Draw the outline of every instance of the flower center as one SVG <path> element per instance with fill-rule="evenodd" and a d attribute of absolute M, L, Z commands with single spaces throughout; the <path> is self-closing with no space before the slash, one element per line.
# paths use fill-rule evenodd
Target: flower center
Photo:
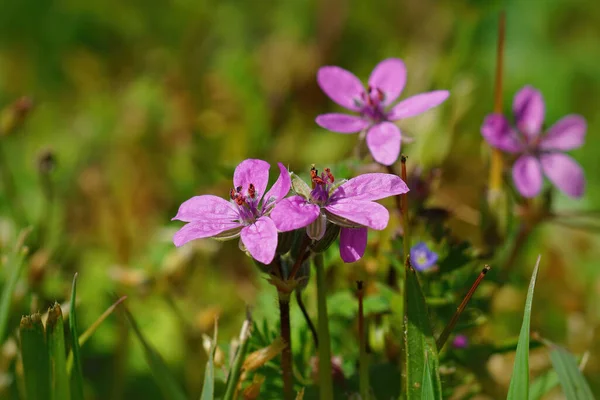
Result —
<path fill-rule="evenodd" d="M 260 197 L 257 193 L 254 185 L 251 182 L 246 190 L 241 186 L 230 190 L 230 198 L 237 206 L 240 218 L 240 222 L 247 223 L 254 223 L 261 215 L 261 211 L 259 207 L 259 203 Z"/>
<path fill-rule="evenodd" d="M 361 108 L 361 114 L 375 123 L 383 121 L 386 119 L 386 114 L 383 108 L 382 102 L 385 100 L 385 93 L 379 88 L 369 86 L 366 92 L 362 92 L 359 99 L 355 99 L 357 106 Z"/>
<path fill-rule="evenodd" d="M 329 168 L 325 168 L 324 172 L 319 175 L 318 170 L 313 166 L 310 171 L 311 175 L 312 190 L 311 193 L 311 200 L 314 204 L 318 204 L 320 206 L 324 206 L 329 199 L 329 194 L 335 179 Z"/>

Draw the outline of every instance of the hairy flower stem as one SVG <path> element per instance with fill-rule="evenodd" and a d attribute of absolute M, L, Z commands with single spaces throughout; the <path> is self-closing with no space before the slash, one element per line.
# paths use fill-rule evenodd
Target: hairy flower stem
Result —
<path fill-rule="evenodd" d="M 437 340 L 436 345 L 439 352 L 443 348 L 455 326 L 460 316 L 466 307 L 476 290 L 487 273 L 490 269 L 490 266 L 486 265 L 480 273 L 475 281 L 467 293 L 449 322 Z"/>
<path fill-rule="evenodd" d="M 494 113 L 502 113 L 502 93 L 503 71 L 504 46 L 505 38 L 505 14 L 503 11 L 500 16 L 498 31 L 498 37 L 496 63 L 496 69 L 494 91 Z M 492 149 L 490 165 L 490 171 L 488 185 L 488 200 L 492 205 L 496 201 L 502 187 L 502 182 L 503 160 L 501 151 L 498 149 Z"/>
<path fill-rule="evenodd" d="M 403 226 L 403 241 L 404 259 L 405 263 L 410 253 L 410 223 L 408 213 L 408 194 L 406 193 L 402 195 L 402 201 L 401 205 Z M 407 158 L 405 155 L 401 155 L 401 163 L 402 167 L 401 172 L 401 177 L 404 182 L 408 181 L 407 180 L 407 176 L 406 163 Z"/>
<path fill-rule="evenodd" d="M 396 195 L 398 196 L 394 196 L 395 204 L 396 202 L 396 207 L 401 224 L 402 224 L 402 199 L 401 195 Z M 385 167 L 390 174 L 396 175 L 396 173 L 394 170 L 393 166 L 389 165 Z"/>
<path fill-rule="evenodd" d="M 279 301 L 281 336 L 287 346 L 282 351 L 281 358 L 281 364 L 283 380 L 283 396 L 284 400 L 293 400 L 293 379 L 291 342 L 290 309 L 289 295 L 278 291 Z"/>
<path fill-rule="evenodd" d="M 321 400 L 333 400 L 333 384 L 331 364 L 330 334 L 329 334 L 326 298 L 325 276 L 323 256 L 321 253 L 316 253 L 313 259 L 316 272 L 318 316 L 319 350 L 318 348 L 319 360 L 318 370 L 319 382 L 319 391 Z"/>
<path fill-rule="evenodd" d="M 368 361 L 368 357 L 366 349 L 365 321 L 363 304 L 364 294 L 364 289 L 362 280 L 357 282 L 358 306 L 358 319 L 359 341 L 359 389 L 362 400 L 369 400 L 369 382 Z"/>

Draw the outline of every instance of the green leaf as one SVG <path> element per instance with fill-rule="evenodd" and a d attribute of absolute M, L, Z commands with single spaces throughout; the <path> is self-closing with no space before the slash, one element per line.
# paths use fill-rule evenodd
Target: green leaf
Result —
<path fill-rule="evenodd" d="M 4 267 L 5 270 L 10 270 L 10 274 L 5 286 L 2 288 L 2 292 L 0 300 L 0 343 L 4 342 L 4 339 L 10 314 L 10 308 L 15 288 L 24 266 L 24 258 L 26 254 L 26 248 L 23 247 L 23 243 L 30 229 L 26 229 L 20 234 L 13 251 L 8 257 Z"/>
<path fill-rule="evenodd" d="M 241 375 L 243 363 L 247 355 L 250 335 L 250 329 L 252 325 L 252 320 L 248 311 L 247 317 L 243 324 L 239 337 L 240 343 L 235 358 L 234 362 L 228 374 L 226 394 L 225 392 L 224 400 L 233 400 L 239 380 Z"/>
<path fill-rule="evenodd" d="M 210 351 L 206 367 L 205 372 L 204 382 L 201 396 L 201 400 L 214 400 L 214 359 L 217 346 L 217 337 L 218 329 L 217 322 L 215 319 L 214 333 Z"/>
<path fill-rule="evenodd" d="M 163 398 L 171 400 L 186 400 L 186 396 L 181 388 L 169 370 L 166 364 L 158 352 L 152 348 L 146 340 L 132 315 L 126 307 L 123 307 L 127 318 L 135 334 L 143 348 L 145 357 L 157 385 L 162 394 Z"/>
<path fill-rule="evenodd" d="M 558 375 L 558 379 L 565 395 L 568 400 L 593 400 L 594 397 L 586 380 L 579 369 L 575 357 L 562 347 L 558 346 L 553 346 L 551 351 L 550 356 L 554 369 Z"/>
<path fill-rule="evenodd" d="M 83 375 L 80 357 L 79 337 L 77 329 L 76 310 L 76 288 L 77 272 L 73 279 L 72 286 L 72 290 L 70 303 L 69 322 L 69 326 L 71 334 L 71 349 L 73 356 L 74 368 L 71 372 L 71 392 L 73 400 L 83 400 L 84 396 L 83 391 Z"/>
<path fill-rule="evenodd" d="M 406 292 L 405 325 L 406 368 L 407 400 L 420 399 L 425 395 L 422 384 L 423 378 L 426 373 L 425 368 L 429 368 L 432 388 L 431 394 L 433 399 L 442 399 L 441 384 L 439 373 L 439 362 L 435 338 L 433 336 L 426 304 L 415 270 L 407 265 L 405 287 Z"/>
<path fill-rule="evenodd" d="M 516 352 L 516 356 L 508 393 L 508 399 L 521 400 L 528 399 L 529 391 L 529 352 L 530 330 L 530 320 L 534 290 L 541 256 L 538 257 L 531 279 L 527 295 L 523 320 Z"/>
<path fill-rule="evenodd" d="M 431 371 L 429 367 L 429 363 L 426 361 L 424 365 L 423 371 L 424 371 L 422 383 L 422 390 L 423 388 L 422 397 L 423 400 L 434 400 L 436 395 L 431 374 Z"/>
<path fill-rule="evenodd" d="M 60 304 L 56 303 L 48 309 L 48 316 L 46 324 L 46 340 L 48 348 L 50 367 L 50 387 L 52 400 L 70 400 L 69 379 L 66 366 L 66 352 L 64 336 L 64 325 L 62 312 Z"/>
<path fill-rule="evenodd" d="M 26 394 L 26 398 L 32 400 L 45 400 L 50 399 L 50 378 L 48 352 L 43 324 L 39 312 L 30 316 L 26 316 L 22 317 L 20 325 L 21 351 Z"/>
<path fill-rule="evenodd" d="M 531 383 L 529 393 L 529 400 L 539 400 L 551 390 L 559 384 L 558 376 L 555 370 L 551 369 L 542 375 L 539 376 Z"/>

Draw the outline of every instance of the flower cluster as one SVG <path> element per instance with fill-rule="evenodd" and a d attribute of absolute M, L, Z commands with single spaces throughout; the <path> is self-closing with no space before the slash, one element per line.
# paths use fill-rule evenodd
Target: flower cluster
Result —
<path fill-rule="evenodd" d="M 309 185 L 279 163 L 279 178 L 267 192 L 270 165 L 263 160 L 249 159 L 239 164 L 235 171 L 228 201 L 212 195 L 197 196 L 183 203 L 174 219 L 188 223 L 173 236 L 175 245 L 180 246 L 194 239 L 210 237 L 221 239 L 240 238 L 240 246 L 259 262 L 269 265 L 275 257 L 280 233 L 304 229 L 313 246 L 320 241 L 328 246 L 335 238 L 323 238 L 327 231 L 340 236 L 340 256 L 346 262 L 354 262 L 362 257 L 366 249 L 368 228 L 382 230 L 388 225 L 389 213 L 385 207 L 374 201 L 406 193 L 410 190 L 404 181 L 394 174 L 371 173 L 338 182 L 328 167 L 320 174 L 313 166 Z M 361 132 L 375 161 L 386 166 L 392 165 L 399 157 L 402 137 L 400 129 L 392 122 L 419 114 L 444 102 L 450 96 L 448 91 L 440 90 L 419 94 L 393 104 L 400 95 L 406 82 L 406 69 L 402 59 L 390 58 L 379 63 L 371 73 L 366 89 L 354 74 L 337 66 L 326 66 L 319 69 L 317 76 L 318 85 L 333 101 L 358 115 L 332 113 L 320 115 L 315 119 L 317 124 L 334 132 L 345 133 Z M 518 156 L 511 170 L 515 186 L 524 197 L 534 197 L 542 190 L 543 174 L 561 191 L 572 197 L 582 197 L 585 182 L 581 166 L 562 152 L 581 147 L 586 131 L 586 121 L 579 115 L 566 116 L 550 128 L 545 135 L 541 135 L 544 118 L 544 102 L 538 90 L 527 85 L 516 94 L 513 105 L 515 120 L 514 127 L 502 114 L 491 114 L 486 117 L 481 129 L 482 134 L 491 146 Z M 422 271 L 434 266 L 438 258 L 423 242 L 410 249 L 414 267 Z M 328 230 L 332 223 L 340 228 Z"/>
<path fill-rule="evenodd" d="M 265 264 L 272 263 L 277 247 L 279 233 L 306 228 L 309 239 L 317 241 L 323 238 L 328 222 L 341 226 L 340 255 L 345 262 L 355 262 L 363 256 L 367 242 L 367 228 L 382 230 L 387 226 L 389 214 L 386 208 L 374 201 L 390 196 L 406 193 L 409 189 L 397 175 L 378 173 L 365 174 L 346 181 L 337 182 L 328 168 L 320 176 L 314 166 L 311 172 L 311 190 L 307 184 L 296 179 L 294 189 L 297 194 L 286 198 L 291 187 L 290 172 L 279 162 L 280 176 L 270 190 L 265 195 L 269 173 L 269 164 L 263 160 L 249 159 L 239 164 L 234 173 L 233 184 L 228 201 L 212 195 L 197 196 L 183 203 L 174 219 L 188 223 L 175 234 L 174 243 L 178 247 L 194 239 L 211 237 L 225 239 L 240 238 L 243 245 L 254 259 Z"/>

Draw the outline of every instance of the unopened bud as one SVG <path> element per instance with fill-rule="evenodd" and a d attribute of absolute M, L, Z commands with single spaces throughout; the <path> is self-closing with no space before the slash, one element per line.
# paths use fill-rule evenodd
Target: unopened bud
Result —
<path fill-rule="evenodd" d="M 325 233 L 327 220 L 325 214 L 319 214 L 318 218 L 309 225 L 306 229 L 307 235 L 312 239 L 317 241 L 322 239 Z"/>
<path fill-rule="evenodd" d="M 318 253 L 323 252 L 330 247 L 332 243 L 334 243 L 338 236 L 341 228 L 337 225 L 332 223 L 327 223 L 327 225 L 323 237 L 312 245 L 311 248 L 312 251 Z"/>
<path fill-rule="evenodd" d="M 301 265 L 297 273 L 295 278 L 297 282 L 297 286 L 296 289 L 302 291 L 307 287 L 310 277 L 310 259 L 306 259 Z"/>
<path fill-rule="evenodd" d="M 278 232 L 278 243 L 276 253 L 281 255 L 285 254 L 289 252 L 294 242 L 297 231 L 290 231 L 286 232 Z"/>

